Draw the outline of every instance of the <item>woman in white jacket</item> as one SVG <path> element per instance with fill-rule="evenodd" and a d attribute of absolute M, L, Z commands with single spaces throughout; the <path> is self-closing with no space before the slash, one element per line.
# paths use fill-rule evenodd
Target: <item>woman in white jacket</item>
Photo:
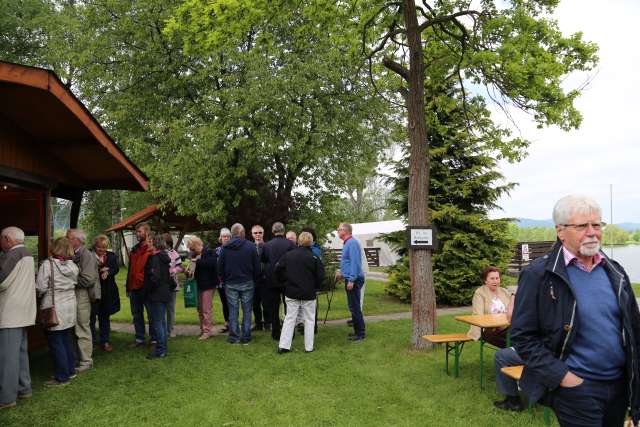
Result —
<path fill-rule="evenodd" d="M 70 379 L 75 377 L 75 355 L 73 341 L 74 327 L 76 323 L 76 304 L 75 287 L 77 283 L 79 269 L 73 261 L 74 251 L 69 241 L 65 236 L 55 240 L 53 247 L 52 255 L 42 263 L 39 269 L 36 282 L 37 293 L 40 297 L 40 309 L 48 308 L 54 305 L 59 324 L 46 330 L 48 344 L 54 361 L 55 371 L 54 378 L 44 384 L 51 386 L 59 386 L 68 384 Z M 50 278 L 53 273 L 53 279 L 54 293 L 50 288 Z"/>

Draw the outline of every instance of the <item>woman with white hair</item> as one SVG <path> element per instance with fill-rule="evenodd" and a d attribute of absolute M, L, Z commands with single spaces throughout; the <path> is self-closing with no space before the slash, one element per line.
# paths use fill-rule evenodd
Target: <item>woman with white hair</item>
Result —
<path fill-rule="evenodd" d="M 119 270 L 117 258 L 114 252 L 108 250 L 110 241 L 106 235 L 97 235 L 93 241 L 93 251 L 97 259 L 99 272 L 100 288 L 101 299 L 92 304 L 90 324 L 94 345 L 98 342 L 95 325 L 97 317 L 99 326 L 99 345 L 102 350 L 106 352 L 112 352 L 112 347 L 109 342 L 110 334 L 110 316 L 120 311 L 120 299 L 115 277 Z"/>

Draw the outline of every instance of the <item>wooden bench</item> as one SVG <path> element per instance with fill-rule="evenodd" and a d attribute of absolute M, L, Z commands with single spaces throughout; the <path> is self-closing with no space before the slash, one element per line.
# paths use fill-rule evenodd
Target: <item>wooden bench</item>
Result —
<path fill-rule="evenodd" d="M 473 340 L 465 333 L 458 333 L 456 334 L 449 334 L 427 335 L 421 337 L 425 340 L 437 344 L 445 343 L 445 372 L 449 375 L 449 353 L 454 350 L 454 377 L 459 377 L 459 358 L 465 342 Z"/>
<path fill-rule="evenodd" d="M 501 367 L 501 372 L 507 376 L 517 381 L 519 381 L 522 375 L 523 370 L 524 366 L 522 365 L 517 365 L 515 366 Z M 544 406 L 543 412 L 544 422 L 545 426 L 550 426 L 550 412 L 548 407 Z M 529 411 L 532 412 L 532 405 L 529 401 Z"/>
<path fill-rule="evenodd" d="M 380 257 L 379 255 L 381 248 L 377 247 L 364 247 L 363 250 L 369 267 L 380 267 Z M 339 264 L 342 253 L 342 249 L 329 249 L 325 251 L 329 264 Z"/>

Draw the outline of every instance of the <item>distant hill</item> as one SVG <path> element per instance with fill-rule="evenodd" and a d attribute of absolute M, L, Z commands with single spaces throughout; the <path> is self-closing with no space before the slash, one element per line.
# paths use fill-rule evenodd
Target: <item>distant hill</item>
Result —
<path fill-rule="evenodd" d="M 520 228 L 549 227 L 554 227 L 554 222 L 550 219 L 546 220 L 542 220 L 526 218 L 517 218 L 515 222 Z M 615 225 L 627 231 L 631 232 L 636 230 L 640 230 L 640 223 L 628 223 L 620 223 Z"/>
<path fill-rule="evenodd" d="M 617 224 L 614 224 L 623 229 L 632 232 L 630 231 L 640 230 L 640 223 L 621 223 Z"/>
<path fill-rule="evenodd" d="M 521 228 L 545 227 L 554 227 L 554 222 L 550 219 L 546 220 L 542 220 L 525 218 L 516 218 L 516 224 Z"/>

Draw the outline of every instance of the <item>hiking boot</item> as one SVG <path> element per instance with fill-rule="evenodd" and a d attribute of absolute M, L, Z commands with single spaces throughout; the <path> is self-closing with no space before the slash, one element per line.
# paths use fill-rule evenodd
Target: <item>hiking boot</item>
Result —
<path fill-rule="evenodd" d="M 506 396 L 504 400 L 500 401 L 495 401 L 494 406 L 499 409 L 520 412 L 524 410 L 524 406 L 520 400 L 519 396 Z"/>
<path fill-rule="evenodd" d="M 4 403 L 0 403 L 0 410 L 9 408 L 16 407 L 16 402 L 14 401 L 15 402 Z"/>
<path fill-rule="evenodd" d="M 100 345 L 101 350 L 105 351 L 103 352 L 108 352 L 108 353 L 112 352 L 113 348 L 109 343 L 105 343 Z"/>

